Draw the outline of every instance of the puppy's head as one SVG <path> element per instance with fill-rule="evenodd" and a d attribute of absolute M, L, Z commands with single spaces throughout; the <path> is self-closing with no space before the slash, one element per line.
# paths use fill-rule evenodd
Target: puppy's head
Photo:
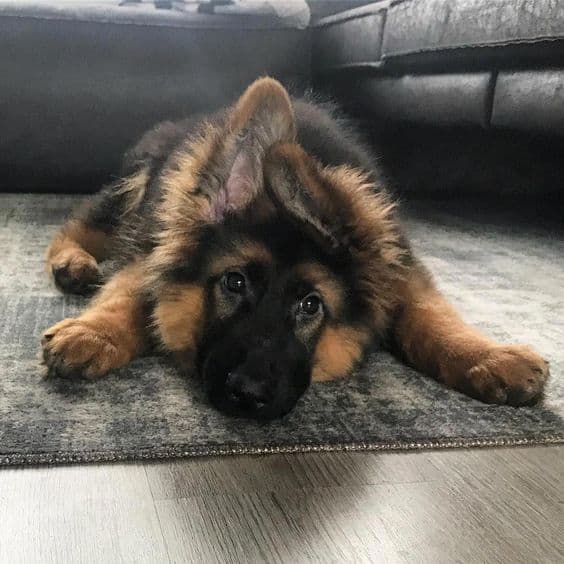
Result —
<path fill-rule="evenodd" d="M 349 374 L 374 336 L 384 329 L 394 302 L 394 285 L 402 274 L 402 252 L 392 206 L 384 193 L 376 191 L 362 172 L 346 167 L 323 168 L 296 143 L 292 104 L 282 85 L 270 79 L 260 79 L 247 90 L 221 125 L 204 125 L 200 135 L 181 148 L 162 177 L 164 197 L 158 214 L 161 222 L 160 239 L 150 259 L 151 287 L 155 302 L 154 322 L 164 348 L 192 361 L 201 374 L 210 402 L 225 412 L 262 419 L 279 417 L 291 410 L 312 380 L 324 380 Z"/>

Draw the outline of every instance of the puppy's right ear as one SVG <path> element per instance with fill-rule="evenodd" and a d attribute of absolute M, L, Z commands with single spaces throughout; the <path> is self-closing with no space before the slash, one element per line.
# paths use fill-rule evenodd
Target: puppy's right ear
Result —
<path fill-rule="evenodd" d="M 224 153 L 220 160 L 228 163 L 227 171 L 214 171 L 215 176 L 224 180 L 215 193 L 210 194 L 210 220 L 220 221 L 229 213 L 242 209 L 256 197 L 263 187 L 263 159 L 266 151 L 275 143 L 292 141 L 295 137 L 295 125 L 293 109 L 288 93 L 278 81 L 270 78 L 263 78 L 256 81 L 247 89 L 234 106 L 229 115 L 226 128 L 224 145 L 220 150 Z"/>

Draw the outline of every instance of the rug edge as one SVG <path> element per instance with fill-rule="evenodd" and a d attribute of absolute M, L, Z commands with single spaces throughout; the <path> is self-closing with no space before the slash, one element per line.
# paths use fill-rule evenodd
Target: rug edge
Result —
<path fill-rule="evenodd" d="M 534 446 L 564 444 L 564 435 L 553 435 L 526 437 L 503 437 L 475 439 L 471 438 L 443 439 L 420 441 L 396 441 L 294 444 L 280 445 L 267 445 L 226 444 L 202 446 L 186 445 L 130 450 L 86 451 L 70 451 L 54 453 L 0 453 L 0 467 L 77 464 L 82 463 L 133 462 L 213 456 L 255 455 L 305 453 L 312 452 L 338 452 L 342 451 L 355 452 L 381 452 L 453 449 L 464 448 L 484 448 L 522 446 Z"/>

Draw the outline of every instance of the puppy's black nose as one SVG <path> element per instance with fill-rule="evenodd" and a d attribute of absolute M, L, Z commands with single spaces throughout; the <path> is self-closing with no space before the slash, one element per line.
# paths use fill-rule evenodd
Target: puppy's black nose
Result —
<path fill-rule="evenodd" d="M 271 397 L 264 383 L 241 371 L 236 370 L 228 374 L 225 385 L 226 395 L 229 401 L 241 408 L 252 411 L 260 410 L 266 406 L 270 401 Z"/>

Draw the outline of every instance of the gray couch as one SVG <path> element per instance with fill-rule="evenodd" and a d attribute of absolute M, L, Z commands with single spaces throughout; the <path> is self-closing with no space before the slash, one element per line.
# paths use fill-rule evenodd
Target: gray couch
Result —
<path fill-rule="evenodd" d="M 209 4 L 206 11 L 192 11 L 178 2 L 115 0 L 0 0 L 0 190 L 71 191 L 89 191 L 118 171 L 121 154 L 146 130 L 160 120 L 182 117 L 189 113 L 210 111 L 228 103 L 259 75 L 270 74 L 298 87 L 310 82 L 310 32 L 275 16 L 219 14 Z"/>
<path fill-rule="evenodd" d="M 468 124 L 489 128 L 510 128 L 564 134 L 564 2 L 548 0 L 384 0 L 322 19 L 315 24 L 312 67 L 320 83 L 336 91 L 348 103 L 382 118 L 438 125 Z"/>
<path fill-rule="evenodd" d="M 202 2 L 199 10 L 188 10 L 189 2 L 156 0 L 35 0 L 0 0 L 0 190 L 87 191 L 119 172 L 119 158 L 124 149 L 156 121 L 214 109 L 232 100 L 252 80 L 263 73 L 276 76 L 298 93 L 312 84 L 340 100 L 350 111 L 371 122 L 414 125 L 466 127 L 473 130 L 486 129 L 555 135 L 550 145 L 557 154 L 564 131 L 564 1 L 547 0 L 384 0 L 380 2 L 309 0 L 313 20 L 309 29 L 278 16 L 221 15 L 218 1 Z"/>

